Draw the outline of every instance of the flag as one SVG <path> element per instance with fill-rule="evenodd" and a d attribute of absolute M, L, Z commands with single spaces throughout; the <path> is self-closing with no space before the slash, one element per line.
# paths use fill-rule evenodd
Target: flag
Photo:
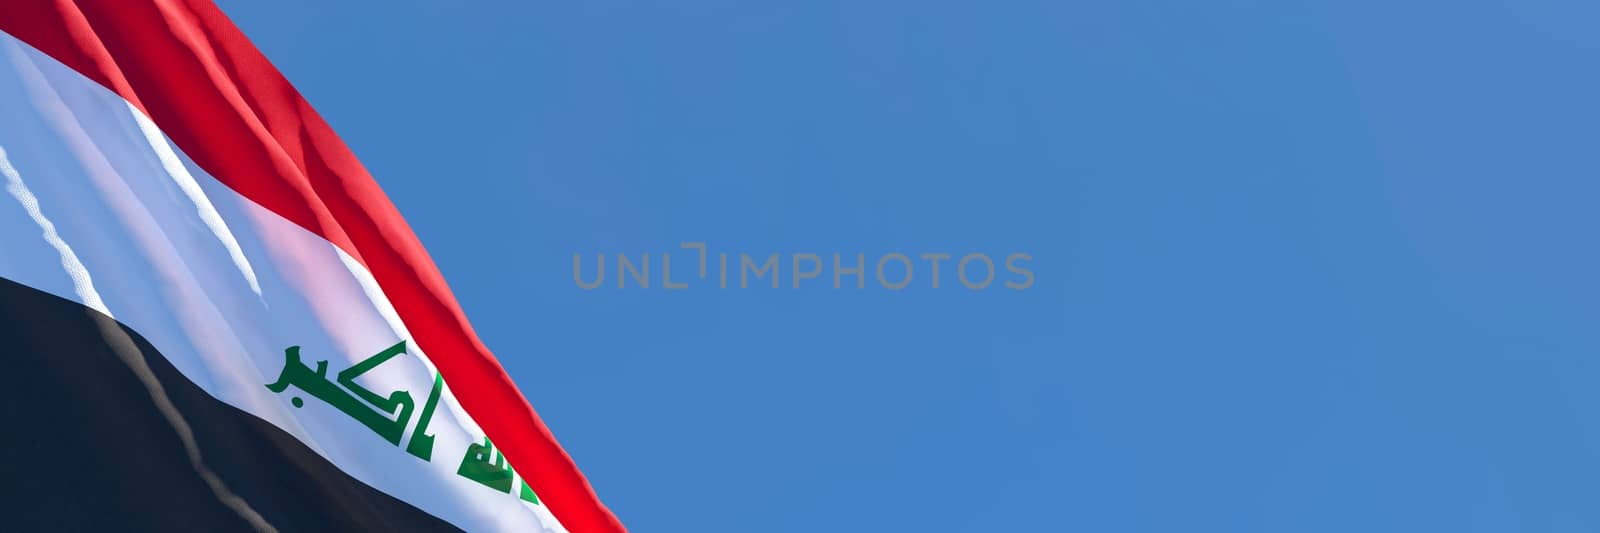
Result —
<path fill-rule="evenodd" d="M 0 410 L 9 429 L 0 443 L 0 491 L 7 508 L 0 530 L 302 531 L 327 529 L 610 532 L 623 530 L 472 328 L 427 253 L 378 185 L 319 115 L 210 0 L 6 0 L 0 3 L 0 217 L 0 344 L 8 376 L 0 386 Z M 438 186 L 470 186 L 447 177 Z"/>

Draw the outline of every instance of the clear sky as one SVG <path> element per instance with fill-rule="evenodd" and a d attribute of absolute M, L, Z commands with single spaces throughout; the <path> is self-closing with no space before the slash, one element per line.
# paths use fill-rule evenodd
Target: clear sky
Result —
<path fill-rule="evenodd" d="M 1600 516 L 1600 252 L 1600 130 L 1599 5 L 1585 0 L 1415 1 L 1007 1 L 361 2 L 220 0 L 221 5 L 344 136 L 421 235 L 483 337 L 618 515 L 637 532 L 942 531 L 1596 531 Z M 946 263 L 939 290 L 918 277 L 905 291 L 833 289 L 827 275 L 798 289 L 581 289 L 572 281 L 572 254 L 675 252 L 674 277 L 694 270 L 681 241 L 707 241 L 711 252 L 848 254 L 1029 253 L 1036 282 L 1026 290 L 962 288 Z"/>

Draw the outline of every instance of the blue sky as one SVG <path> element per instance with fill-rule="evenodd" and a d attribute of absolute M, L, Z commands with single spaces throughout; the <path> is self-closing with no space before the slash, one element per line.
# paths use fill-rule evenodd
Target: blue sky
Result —
<path fill-rule="evenodd" d="M 1594 230 L 1600 223 L 1597 5 L 1576 0 L 1429 2 L 1243 1 L 747 2 L 244 2 L 218 2 L 333 124 L 384 186 L 428 247 L 485 339 L 618 515 L 636 531 L 1594 531 L 1600 523 L 1600 284 Z M 916 285 L 903 291 L 807 289 L 580 290 L 571 280 L 572 253 L 661 253 L 701 240 L 715 253 L 1030 253 L 1037 284 L 1023 291 Z"/>

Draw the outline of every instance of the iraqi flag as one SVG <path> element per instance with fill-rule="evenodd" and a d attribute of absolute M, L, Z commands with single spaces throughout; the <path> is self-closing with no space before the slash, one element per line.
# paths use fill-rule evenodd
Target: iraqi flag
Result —
<path fill-rule="evenodd" d="M 309 531 L 333 529 L 605 532 L 623 530 L 474 332 L 428 255 L 374 180 L 316 112 L 210 0 L 0 0 L 0 332 L 0 356 L 7 371 L 0 398 L 6 432 L 0 440 L 0 530 Z"/>

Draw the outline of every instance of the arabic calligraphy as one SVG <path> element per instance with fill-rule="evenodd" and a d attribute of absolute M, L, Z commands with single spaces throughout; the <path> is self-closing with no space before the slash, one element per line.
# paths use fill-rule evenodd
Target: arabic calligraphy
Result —
<path fill-rule="evenodd" d="M 432 452 L 434 437 L 426 434 L 430 422 L 442 391 L 443 381 L 441 374 L 436 373 L 434 382 L 428 399 L 425 403 L 417 425 L 407 446 L 406 450 L 413 455 L 426 461 L 430 461 Z"/>
<path fill-rule="evenodd" d="M 414 401 L 409 391 L 398 390 L 389 393 L 387 397 L 369 390 L 355 380 L 401 354 L 407 353 L 407 341 L 401 341 L 335 374 L 334 380 L 328 380 L 328 360 L 316 361 L 314 370 L 302 362 L 300 346 L 290 346 L 284 350 L 284 366 L 275 382 L 265 385 L 274 394 L 283 394 L 292 385 L 301 392 L 322 401 L 359 422 L 393 445 L 399 445 L 415 409 Z M 460 476 L 503 493 L 510 494 L 516 474 L 507 463 L 504 455 L 496 450 L 488 438 L 484 436 L 482 444 L 470 443 L 456 472 Z M 443 375 L 435 372 L 433 384 L 405 448 L 406 452 L 422 460 L 431 462 L 435 438 L 427 431 L 444 389 Z M 524 479 L 519 494 L 519 499 L 538 505 L 542 503 Z M 304 408 L 304 399 L 294 394 L 289 401 L 296 408 Z"/>
<path fill-rule="evenodd" d="M 512 485 L 512 473 L 505 465 L 504 455 L 496 453 L 489 439 L 485 437 L 482 446 L 476 443 L 470 444 L 458 469 L 457 474 L 499 491 L 509 493 Z"/>
<path fill-rule="evenodd" d="M 406 341 L 401 342 L 366 359 L 336 374 L 336 384 L 327 380 L 328 360 L 317 361 L 314 371 L 301 361 L 300 346 L 291 346 L 285 350 L 285 364 L 277 381 L 265 386 L 273 392 L 281 394 L 291 385 L 312 396 L 318 398 L 355 419 L 391 443 L 398 445 L 415 407 L 408 391 L 395 391 L 385 398 L 368 390 L 355 381 L 356 378 L 406 350 Z M 291 400 L 295 407 L 303 407 L 303 402 L 297 396 Z M 429 403 L 436 401 L 431 397 Z"/>
<path fill-rule="evenodd" d="M 457 474 L 503 493 L 510 493 L 515 472 L 506 465 L 504 455 L 496 451 L 489 439 L 485 437 L 482 445 L 474 443 L 470 444 L 457 471 Z M 535 504 L 539 504 L 539 499 L 525 480 L 521 485 L 520 498 Z"/>

